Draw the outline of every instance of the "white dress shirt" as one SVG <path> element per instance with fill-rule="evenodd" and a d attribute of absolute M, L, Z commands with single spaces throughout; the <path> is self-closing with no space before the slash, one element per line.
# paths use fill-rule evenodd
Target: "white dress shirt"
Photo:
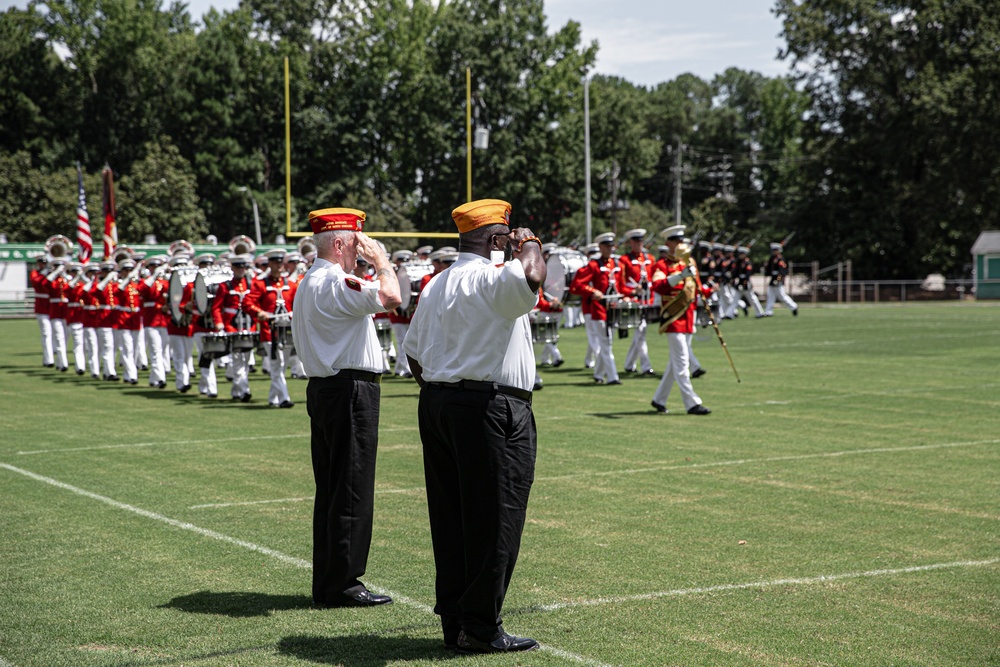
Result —
<path fill-rule="evenodd" d="M 462 252 L 454 264 L 433 278 L 424 289 L 403 345 L 403 352 L 420 363 L 424 380 L 430 382 L 456 382 L 460 380 L 488 381 L 530 391 L 534 384 L 535 362 L 527 313 L 534 309 L 538 294 L 529 288 L 521 261 L 515 260 L 498 267 L 479 255 Z"/>
<path fill-rule="evenodd" d="M 294 345 L 308 377 L 329 377 L 344 369 L 360 370 L 381 373 L 383 369 L 382 353 L 371 314 L 386 311 L 379 297 L 379 283 L 365 281 L 345 272 L 341 266 L 318 257 L 297 286 L 292 327 Z"/>

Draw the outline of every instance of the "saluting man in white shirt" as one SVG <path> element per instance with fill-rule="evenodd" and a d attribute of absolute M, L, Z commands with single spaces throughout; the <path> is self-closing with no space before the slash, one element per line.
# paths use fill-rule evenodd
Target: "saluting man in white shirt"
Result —
<path fill-rule="evenodd" d="M 296 348 L 308 377 L 307 410 L 310 417 L 312 461 L 316 487 L 313 523 L 313 600 L 317 606 L 344 607 L 374 606 L 393 602 L 391 597 L 370 592 L 360 579 L 365 573 L 372 535 L 375 466 L 378 435 L 382 354 L 371 315 L 396 308 L 401 302 L 397 278 L 385 254 L 374 240 L 362 233 L 366 213 L 355 209 L 333 208 L 311 212 L 309 218 L 318 257 L 298 285 L 292 329 Z M 359 255 L 375 266 L 375 282 L 361 280 L 351 274 Z"/>
<path fill-rule="evenodd" d="M 534 308 L 546 271 L 539 239 L 526 228 L 509 231 L 510 204 L 499 200 L 476 200 L 454 210 L 452 215 L 460 234 L 460 251 L 457 261 L 428 282 L 402 346 L 421 390 L 418 410 L 436 573 L 436 612 L 441 618 L 445 645 L 462 653 L 491 653 L 530 650 L 538 647 L 537 641 L 505 633 L 499 615 L 518 554 L 529 492 L 534 476 L 536 433 L 531 404 L 535 362 L 527 314 Z M 506 249 L 512 252 L 514 261 L 503 262 Z"/>

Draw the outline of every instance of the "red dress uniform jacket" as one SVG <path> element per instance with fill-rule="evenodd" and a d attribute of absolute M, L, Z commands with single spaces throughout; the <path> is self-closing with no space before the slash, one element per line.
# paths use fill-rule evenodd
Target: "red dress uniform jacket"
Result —
<path fill-rule="evenodd" d="M 119 302 L 117 307 L 119 312 L 118 328 L 125 330 L 138 330 L 142 324 L 142 298 L 140 294 L 138 284 L 134 281 L 130 281 L 123 288 L 119 289 L 118 294 Z"/>
<path fill-rule="evenodd" d="M 84 290 L 82 281 L 78 280 L 72 287 L 68 287 L 67 293 L 69 301 L 67 308 L 67 323 L 84 323 L 84 313 L 83 306 Z"/>
<path fill-rule="evenodd" d="M 240 331 L 233 323 L 236 316 L 241 312 L 248 313 L 245 301 L 251 290 L 253 281 L 248 275 L 239 280 L 232 279 L 218 285 L 218 290 L 212 303 L 214 311 L 213 318 L 216 323 L 222 323 L 226 332 L 234 333 Z M 249 331 L 257 330 L 255 320 L 251 315 Z"/>
<path fill-rule="evenodd" d="M 634 292 L 638 296 L 641 284 L 645 283 L 648 291 L 652 279 L 653 269 L 656 261 L 651 254 L 641 251 L 639 255 L 634 255 L 630 253 L 621 256 L 619 260 L 625 282 Z M 652 292 L 650 289 L 645 299 L 638 301 L 643 305 L 648 305 L 652 303 Z"/>
<path fill-rule="evenodd" d="M 97 328 L 99 325 L 100 317 L 99 304 L 96 289 L 96 280 L 88 287 L 84 287 L 82 294 L 83 312 L 83 325 L 87 328 Z"/>
<path fill-rule="evenodd" d="M 625 296 L 631 296 L 633 292 L 625 283 L 620 266 L 615 260 L 610 257 L 606 260 L 593 259 L 577 271 L 570 288 L 570 292 L 589 298 L 594 292 L 599 291 L 605 295 L 609 294 L 609 286 L 614 286 L 614 291 Z M 602 299 L 590 299 L 590 314 L 593 321 L 607 321 L 606 301 Z"/>
<path fill-rule="evenodd" d="M 139 283 L 139 293 L 142 300 L 142 318 L 144 327 L 165 327 L 169 326 L 170 316 L 164 310 L 169 294 L 169 281 L 163 278 L 159 278 L 149 285 L 144 282 Z"/>
<path fill-rule="evenodd" d="M 191 337 L 193 333 L 193 325 L 190 318 L 186 317 L 184 324 L 179 323 L 174 320 L 169 306 L 165 304 L 164 308 L 168 318 L 167 331 L 169 335 L 174 335 L 187 337 Z M 180 302 L 178 306 L 183 315 L 187 313 L 187 305 L 193 298 L 193 290 L 194 282 L 185 285 Z"/>
<path fill-rule="evenodd" d="M 253 287 L 244 301 L 244 307 L 255 319 L 260 312 L 274 313 L 277 308 L 279 293 L 284 301 L 286 311 L 291 313 L 293 309 L 295 286 L 288 283 L 287 278 L 274 279 L 266 275 L 263 279 L 253 281 Z M 267 320 L 260 322 L 260 339 L 263 343 L 272 341 L 270 324 Z"/>
<path fill-rule="evenodd" d="M 49 299 L 48 282 L 45 276 L 39 270 L 32 270 L 29 276 L 29 283 L 35 294 L 34 301 L 34 313 L 48 315 L 49 313 Z"/>
<path fill-rule="evenodd" d="M 674 260 L 661 259 L 656 264 L 654 270 L 655 279 L 652 283 L 652 289 L 663 296 L 663 301 L 668 301 L 683 288 L 684 281 L 679 282 L 676 287 L 671 287 L 667 281 L 667 276 L 680 272 L 685 268 L 685 264 Z M 666 333 L 681 333 L 690 334 L 694 332 L 695 313 L 697 304 L 695 300 L 689 306 L 686 313 L 670 324 L 667 328 Z M 702 286 L 702 295 L 706 297 L 713 291 Z"/>
<path fill-rule="evenodd" d="M 49 316 L 53 319 L 66 319 L 69 301 L 68 294 L 68 282 L 63 275 L 59 275 L 54 281 L 47 282 L 49 298 Z"/>

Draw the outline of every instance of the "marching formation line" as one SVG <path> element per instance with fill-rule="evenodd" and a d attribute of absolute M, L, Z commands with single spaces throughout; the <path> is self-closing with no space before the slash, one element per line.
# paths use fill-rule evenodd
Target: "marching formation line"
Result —
<path fill-rule="evenodd" d="M 95 450 L 128 448 L 147 447 L 167 445 L 209 444 L 213 443 L 249 441 L 296 438 L 307 438 L 310 434 L 277 434 L 273 435 L 236 437 L 170 441 L 135 443 L 68 448 L 47 449 L 15 452 L 19 455 L 27 455 Z"/>
<path fill-rule="evenodd" d="M 310 562 L 272 549 L 172 518 L 100 495 L 45 476 L 4 463 L 0 463 L 0 467 L 38 481 L 140 516 L 213 539 L 245 548 L 251 551 L 266 555 L 291 566 L 311 570 L 312 566 Z M 612 667 L 593 659 L 547 645 L 541 644 L 540 649 L 564 659 L 593 667 Z M 373 591 L 391 596 L 394 601 L 431 615 L 435 615 L 432 607 L 416 600 L 377 586 L 369 586 Z M 0 667 L 14 667 L 6 663 L 0 660 Z"/>
<path fill-rule="evenodd" d="M 551 481 L 580 478 L 633 474 L 649 472 L 731 466 L 754 463 L 842 457 L 860 454 L 888 453 L 962 447 L 1000 443 L 1000 439 L 985 439 L 983 440 L 902 447 L 889 447 L 847 450 L 809 454 L 753 458 L 713 462 L 670 465 L 618 470 L 574 473 L 556 476 L 536 477 L 534 481 Z"/>
<path fill-rule="evenodd" d="M 789 585 L 807 585 L 842 580 L 886 576 L 955 568 L 988 566 L 1000 563 L 1000 557 L 978 561 L 961 561 L 891 569 L 885 569 L 797 578 L 790 578 L 735 584 L 728 584 L 672 590 L 624 596 L 616 596 L 548 604 L 529 607 L 526 611 L 554 611 L 567 608 L 620 604 L 635 601 L 652 600 L 667 597 L 674 597 Z"/>

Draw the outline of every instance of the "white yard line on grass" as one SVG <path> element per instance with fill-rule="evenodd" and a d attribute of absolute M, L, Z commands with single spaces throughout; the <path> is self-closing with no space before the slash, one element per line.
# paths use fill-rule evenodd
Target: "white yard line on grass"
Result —
<path fill-rule="evenodd" d="M 309 497 L 304 497 L 233 502 L 221 503 L 203 504 L 191 506 L 187 509 L 222 508 L 240 506 L 281 503 L 311 501 L 315 498 L 311 496 Z M 414 487 L 416 488 L 398 489 L 376 489 L 375 494 L 394 494 L 421 493 L 425 492 L 425 487 Z"/>
<path fill-rule="evenodd" d="M 24 476 L 132 513 L 213 539 L 239 546 L 270 557 L 292 566 L 305 569 L 311 569 L 311 563 L 303 559 L 291 556 L 266 547 L 174 519 L 97 494 L 5 463 L 0 463 L 0 468 L 6 469 Z M 612 667 L 593 659 L 547 645 L 540 645 L 541 649 L 566 660 L 594 667 Z M 370 586 L 377 592 L 391 596 L 395 602 L 411 607 L 427 614 L 434 614 L 432 607 L 420 602 L 380 587 Z M 0 660 L 0 667 L 12 667 L 4 663 Z"/>
<path fill-rule="evenodd" d="M 301 438 L 308 438 L 310 434 L 280 434 L 276 435 L 252 436 L 190 440 L 167 441 L 105 445 L 84 447 L 48 449 L 16 452 L 20 455 L 27 455 L 109 449 L 148 447 L 166 445 L 208 444 L 224 442 L 254 441 L 276 439 Z"/>
<path fill-rule="evenodd" d="M 913 446 L 907 447 L 889 447 L 848 450 L 810 454 L 754 458 L 712 462 L 662 466 L 593 472 L 586 472 L 544 477 L 536 477 L 534 481 L 551 481 L 593 477 L 636 474 L 650 472 L 729 466 L 757 463 L 840 457 L 862 454 L 887 453 L 962 447 L 1000 443 L 1000 438 L 974 441 Z"/>
<path fill-rule="evenodd" d="M 0 667 L 14 667 L 14 665 L 1 657 L 0 658 Z"/>
<path fill-rule="evenodd" d="M 988 566 L 1000 563 L 1000 558 L 977 561 L 962 561 L 892 569 L 886 569 L 798 578 L 790 578 L 735 584 L 728 584 L 663 591 L 625 596 L 616 596 L 532 606 L 526 611 L 554 611 L 567 608 L 604 605 L 609 604 L 620 604 L 635 601 L 652 600 L 667 597 L 674 597 L 759 588 L 792 585 L 808 585 L 842 580 L 886 576 L 955 568 Z"/>

